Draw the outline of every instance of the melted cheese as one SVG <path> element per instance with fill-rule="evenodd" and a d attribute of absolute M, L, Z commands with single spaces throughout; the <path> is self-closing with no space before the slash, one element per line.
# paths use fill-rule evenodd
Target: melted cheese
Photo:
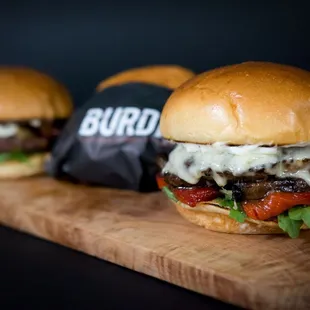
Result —
<path fill-rule="evenodd" d="M 227 182 L 226 178 L 217 173 L 230 172 L 233 176 L 248 175 L 254 175 L 250 170 L 263 169 L 269 174 L 282 178 L 287 177 L 303 178 L 310 185 L 310 174 L 309 172 L 310 166 L 304 167 L 296 172 L 290 172 L 283 169 L 283 161 L 291 162 L 306 159 L 310 159 L 310 145 L 308 144 L 280 147 L 267 147 L 256 145 L 232 146 L 228 146 L 222 143 L 215 143 L 211 145 L 204 145 L 185 143 L 178 143 L 174 150 L 169 154 L 169 159 L 162 172 L 168 172 L 177 175 L 178 177 L 191 184 L 196 184 L 206 170 L 212 170 L 214 180 L 220 186 L 224 186 Z"/>
<path fill-rule="evenodd" d="M 15 136 L 18 132 L 19 128 L 20 128 L 18 124 L 14 123 L 7 123 L 5 124 L 1 124 L 0 127 L 0 138 L 9 138 Z M 39 119 L 33 119 L 29 121 L 29 125 L 37 128 L 41 126 L 42 125 L 42 121 Z"/>
<path fill-rule="evenodd" d="M 0 138 L 7 138 L 12 137 L 16 135 L 18 131 L 18 125 L 17 125 L 13 123 L 9 123 L 11 124 L 0 125 Z"/>
<path fill-rule="evenodd" d="M 30 126 L 38 128 L 39 127 L 43 124 L 42 123 L 40 119 L 32 119 L 32 121 L 31 119 L 29 123 L 30 125 Z"/>

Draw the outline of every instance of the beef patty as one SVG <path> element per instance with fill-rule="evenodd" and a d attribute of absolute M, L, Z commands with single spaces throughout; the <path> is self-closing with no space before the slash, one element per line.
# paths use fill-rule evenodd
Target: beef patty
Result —
<path fill-rule="evenodd" d="M 288 192 L 292 193 L 297 192 L 310 192 L 310 186 L 303 179 L 295 178 L 277 178 L 272 176 L 264 175 L 260 174 L 259 179 L 254 176 L 246 177 L 238 177 L 230 178 L 228 184 L 224 188 L 232 191 L 233 198 L 237 201 L 252 200 L 261 199 L 265 196 L 270 192 L 278 191 L 279 192 Z M 177 176 L 169 173 L 166 173 L 164 176 L 164 181 L 172 187 L 215 187 L 217 186 L 215 182 L 209 178 L 205 176 L 202 177 L 197 184 L 193 185 L 188 183 L 181 179 Z"/>
<path fill-rule="evenodd" d="M 36 127 L 32 126 L 29 122 L 24 121 L 20 122 L 14 122 L 18 127 L 17 133 L 13 136 L 6 138 L 0 138 L 0 153 L 5 153 L 15 151 L 21 151 L 27 153 L 41 152 L 48 151 L 51 147 L 65 124 L 65 120 L 53 120 L 55 121 L 40 120 L 41 124 Z M 0 121 L 0 125 L 4 125 L 6 124 Z"/>

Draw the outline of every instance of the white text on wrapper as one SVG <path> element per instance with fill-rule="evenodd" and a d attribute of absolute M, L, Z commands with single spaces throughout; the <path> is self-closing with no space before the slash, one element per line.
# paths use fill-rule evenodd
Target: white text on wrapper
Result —
<path fill-rule="evenodd" d="M 141 109 L 137 107 L 116 107 L 118 108 L 109 107 L 105 109 L 99 108 L 92 108 L 87 111 L 82 121 L 78 132 L 80 136 L 86 137 L 90 137 L 98 134 L 103 137 L 120 136 L 153 136 L 157 138 L 161 138 L 159 127 L 160 112 L 155 109 L 145 108 Z"/>

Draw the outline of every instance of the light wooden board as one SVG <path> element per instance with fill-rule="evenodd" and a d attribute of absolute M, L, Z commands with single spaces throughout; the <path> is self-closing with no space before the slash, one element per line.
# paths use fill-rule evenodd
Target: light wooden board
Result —
<path fill-rule="evenodd" d="M 20 181 L 0 182 L 0 222 L 8 226 L 112 262 L 206 295 L 250 309 L 310 309 L 310 236 L 308 232 L 302 234 L 301 238 L 293 240 L 283 236 L 247 236 L 233 235 L 211 232 L 186 222 L 166 199 L 162 193 L 144 194 L 116 190 L 91 188 L 60 182 L 44 177 Z"/>

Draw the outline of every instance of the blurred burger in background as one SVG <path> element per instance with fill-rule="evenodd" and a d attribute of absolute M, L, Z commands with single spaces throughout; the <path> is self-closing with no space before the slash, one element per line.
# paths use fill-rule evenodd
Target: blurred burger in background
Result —
<path fill-rule="evenodd" d="M 102 81 L 97 85 L 96 90 L 98 93 L 110 87 L 123 85 L 129 83 L 140 83 L 163 87 L 169 89 L 173 91 L 187 81 L 192 78 L 196 75 L 193 71 L 179 65 L 172 64 L 168 65 L 151 65 L 135 68 L 129 69 L 118 73 Z M 156 158 L 157 166 L 161 169 L 164 167 L 165 163 L 168 159 L 168 154 L 169 152 L 165 150 L 164 152 L 157 154 Z M 161 143 L 163 144 L 167 144 L 169 149 L 172 147 L 172 141 L 162 140 Z"/>
<path fill-rule="evenodd" d="M 146 66 L 127 70 L 114 75 L 104 80 L 97 85 L 96 90 L 101 91 L 109 87 L 114 86 L 121 85 L 130 82 L 143 83 L 147 83 L 164 87 L 171 89 L 174 89 L 178 87 L 183 83 L 195 75 L 193 71 L 178 65 L 149 65 L 151 66 Z"/>
<path fill-rule="evenodd" d="M 60 179 L 65 179 L 85 184 L 132 190 L 144 192 L 157 191 L 156 174 L 160 172 L 174 144 L 162 138 L 159 128 L 160 114 L 166 101 L 174 89 L 195 75 L 192 71 L 177 65 L 152 65 L 143 67 L 130 69 L 111 76 L 102 81 L 95 87 L 95 91 L 89 99 L 74 112 L 54 146 L 47 167 L 47 171 L 50 176 Z"/>
<path fill-rule="evenodd" d="M 44 161 L 51 148 L 52 145 L 73 109 L 72 99 L 69 93 L 65 87 L 51 77 L 45 74 L 29 68 L 13 66 L 0 66 L 0 179 L 13 179 L 35 175 L 43 172 L 43 167 Z"/>

